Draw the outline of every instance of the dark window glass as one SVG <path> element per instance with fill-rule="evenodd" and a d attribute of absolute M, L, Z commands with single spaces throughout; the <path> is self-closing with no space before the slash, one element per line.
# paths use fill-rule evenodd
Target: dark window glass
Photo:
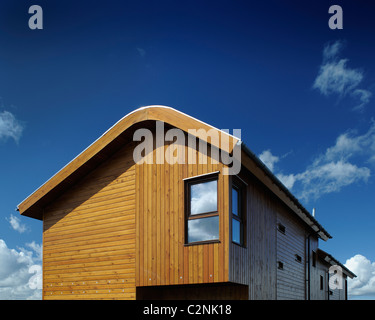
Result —
<path fill-rule="evenodd" d="M 314 251 L 312 251 L 312 266 L 315 267 L 316 267 L 316 252 Z"/>
<path fill-rule="evenodd" d="M 238 188 L 232 188 L 232 213 L 237 216 L 239 216 L 239 193 L 237 189 Z"/>
<path fill-rule="evenodd" d="M 236 243 L 241 244 L 241 225 L 240 221 L 236 220 L 237 219 L 232 219 L 232 241 Z"/>
<path fill-rule="evenodd" d="M 280 223 L 278 223 L 278 230 L 283 233 L 285 234 L 285 230 L 286 230 L 285 226 Z"/>
<path fill-rule="evenodd" d="M 232 204 L 232 242 L 240 245 L 244 245 L 244 229 L 245 221 L 244 223 L 245 215 L 245 207 L 246 209 L 245 200 L 245 196 L 246 188 L 244 183 L 237 177 L 233 177 L 232 184 L 232 200 L 231 198 Z"/>

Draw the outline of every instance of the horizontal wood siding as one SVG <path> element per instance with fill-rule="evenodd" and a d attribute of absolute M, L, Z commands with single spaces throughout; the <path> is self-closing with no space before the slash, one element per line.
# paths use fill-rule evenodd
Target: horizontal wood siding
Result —
<path fill-rule="evenodd" d="M 242 171 L 241 179 L 248 183 L 247 190 L 247 212 L 245 232 L 246 242 L 245 248 L 230 241 L 230 281 L 237 283 L 248 285 L 249 292 L 248 296 L 250 300 L 261 299 L 276 299 L 276 233 L 275 229 L 276 221 L 276 208 L 275 204 L 267 193 L 252 179 Z"/>
<path fill-rule="evenodd" d="M 126 146 L 80 181 L 45 209 L 43 223 L 43 299 L 135 299 L 135 168 L 132 155 L 132 148 Z"/>
<path fill-rule="evenodd" d="M 291 214 L 281 207 L 277 214 L 277 224 L 281 223 L 285 228 L 285 233 L 277 231 L 277 261 L 283 263 L 283 269 L 277 268 L 277 299 L 286 299 L 301 300 L 305 299 L 305 287 L 306 283 L 305 272 L 305 230 L 302 224 L 290 215 Z M 301 262 L 297 261 L 296 256 L 297 255 L 301 258 Z"/>
<path fill-rule="evenodd" d="M 169 156 L 173 157 L 173 149 L 167 145 L 153 151 L 154 164 L 136 164 L 136 179 L 137 183 L 136 202 L 137 206 L 136 219 L 137 238 L 136 245 L 136 286 L 145 286 L 223 282 L 228 281 L 228 259 L 229 255 L 228 250 L 229 237 L 228 232 L 228 193 L 228 177 L 219 173 L 218 184 L 218 195 L 219 231 L 220 242 L 216 243 L 193 245 L 185 245 L 184 179 L 185 178 L 222 170 L 224 165 L 212 160 L 208 149 L 207 164 L 202 164 L 204 154 L 193 148 L 189 148 L 187 144 L 178 146 L 179 150 L 185 149 L 185 164 L 155 164 L 157 157 L 162 157 L 169 152 Z M 194 158 L 197 164 L 191 164 Z"/>

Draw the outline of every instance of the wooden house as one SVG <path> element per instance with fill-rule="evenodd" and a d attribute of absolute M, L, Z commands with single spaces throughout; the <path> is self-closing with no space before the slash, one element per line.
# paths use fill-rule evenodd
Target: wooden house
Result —
<path fill-rule="evenodd" d="M 327 240 L 332 237 L 270 171 L 239 139 L 172 108 L 160 106 L 138 108 L 123 118 L 16 207 L 22 215 L 43 221 L 43 299 L 310 299 L 347 298 L 346 286 L 336 295 L 330 294 L 328 286 L 328 271 L 333 262 L 340 263 L 318 248 L 318 239 Z M 186 139 L 182 143 L 170 140 L 161 145 L 153 135 L 151 149 L 143 149 L 143 157 L 153 161 L 134 161 L 135 149 L 145 142 L 135 140 L 135 133 L 142 129 L 154 134 L 161 123 L 165 130 L 178 129 Z M 237 175 L 224 174 L 229 165 L 218 154 L 230 156 L 236 147 L 239 151 L 241 168 Z M 184 161 L 172 163 L 163 161 L 163 157 L 174 157 L 175 151 L 180 151 Z M 340 264 L 345 278 L 356 276 Z M 209 131 L 220 134 L 218 140 L 202 133 Z M 228 143 L 222 148 L 224 137 Z"/>

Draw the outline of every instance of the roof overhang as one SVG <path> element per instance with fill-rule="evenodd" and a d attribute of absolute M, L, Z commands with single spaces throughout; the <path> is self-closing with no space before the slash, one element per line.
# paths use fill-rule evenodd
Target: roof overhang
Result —
<path fill-rule="evenodd" d="M 57 197 L 62 191 L 89 172 L 108 157 L 112 153 L 118 149 L 118 146 L 123 145 L 125 141 L 132 141 L 132 137 L 129 139 L 124 138 L 126 132 L 133 126 L 149 120 L 158 121 L 162 121 L 191 134 L 218 148 L 224 145 L 228 153 L 232 152 L 235 145 L 239 142 L 238 138 L 170 107 L 156 105 L 152 106 L 142 107 L 128 114 L 116 123 L 88 147 L 30 195 L 17 206 L 17 210 L 23 215 L 42 220 L 44 206 Z M 217 135 L 218 139 L 212 139 L 212 135 L 204 134 L 210 130 L 217 131 Z M 225 135 L 225 143 L 220 143 Z"/>
<path fill-rule="evenodd" d="M 320 249 L 318 249 L 317 252 L 318 258 L 330 265 L 332 266 L 337 265 L 341 267 L 344 274 L 345 274 L 351 278 L 357 277 L 356 275 L 347 268 L 340 262 L 331 255 L 324 251 Z"/>

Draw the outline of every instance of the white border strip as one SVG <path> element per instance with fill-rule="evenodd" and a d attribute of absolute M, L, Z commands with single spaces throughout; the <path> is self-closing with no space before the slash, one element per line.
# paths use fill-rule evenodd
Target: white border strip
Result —
<path fill-rule="evenodd" d="M 202 177 L 215 174 L 220 174 L 220 171 L 214 171 L 216 172 L 212 172 L 204 174 L 194 176 L 182 179 L 184 180 L 182 181 L 184 181 L 200 177 Z"/>

